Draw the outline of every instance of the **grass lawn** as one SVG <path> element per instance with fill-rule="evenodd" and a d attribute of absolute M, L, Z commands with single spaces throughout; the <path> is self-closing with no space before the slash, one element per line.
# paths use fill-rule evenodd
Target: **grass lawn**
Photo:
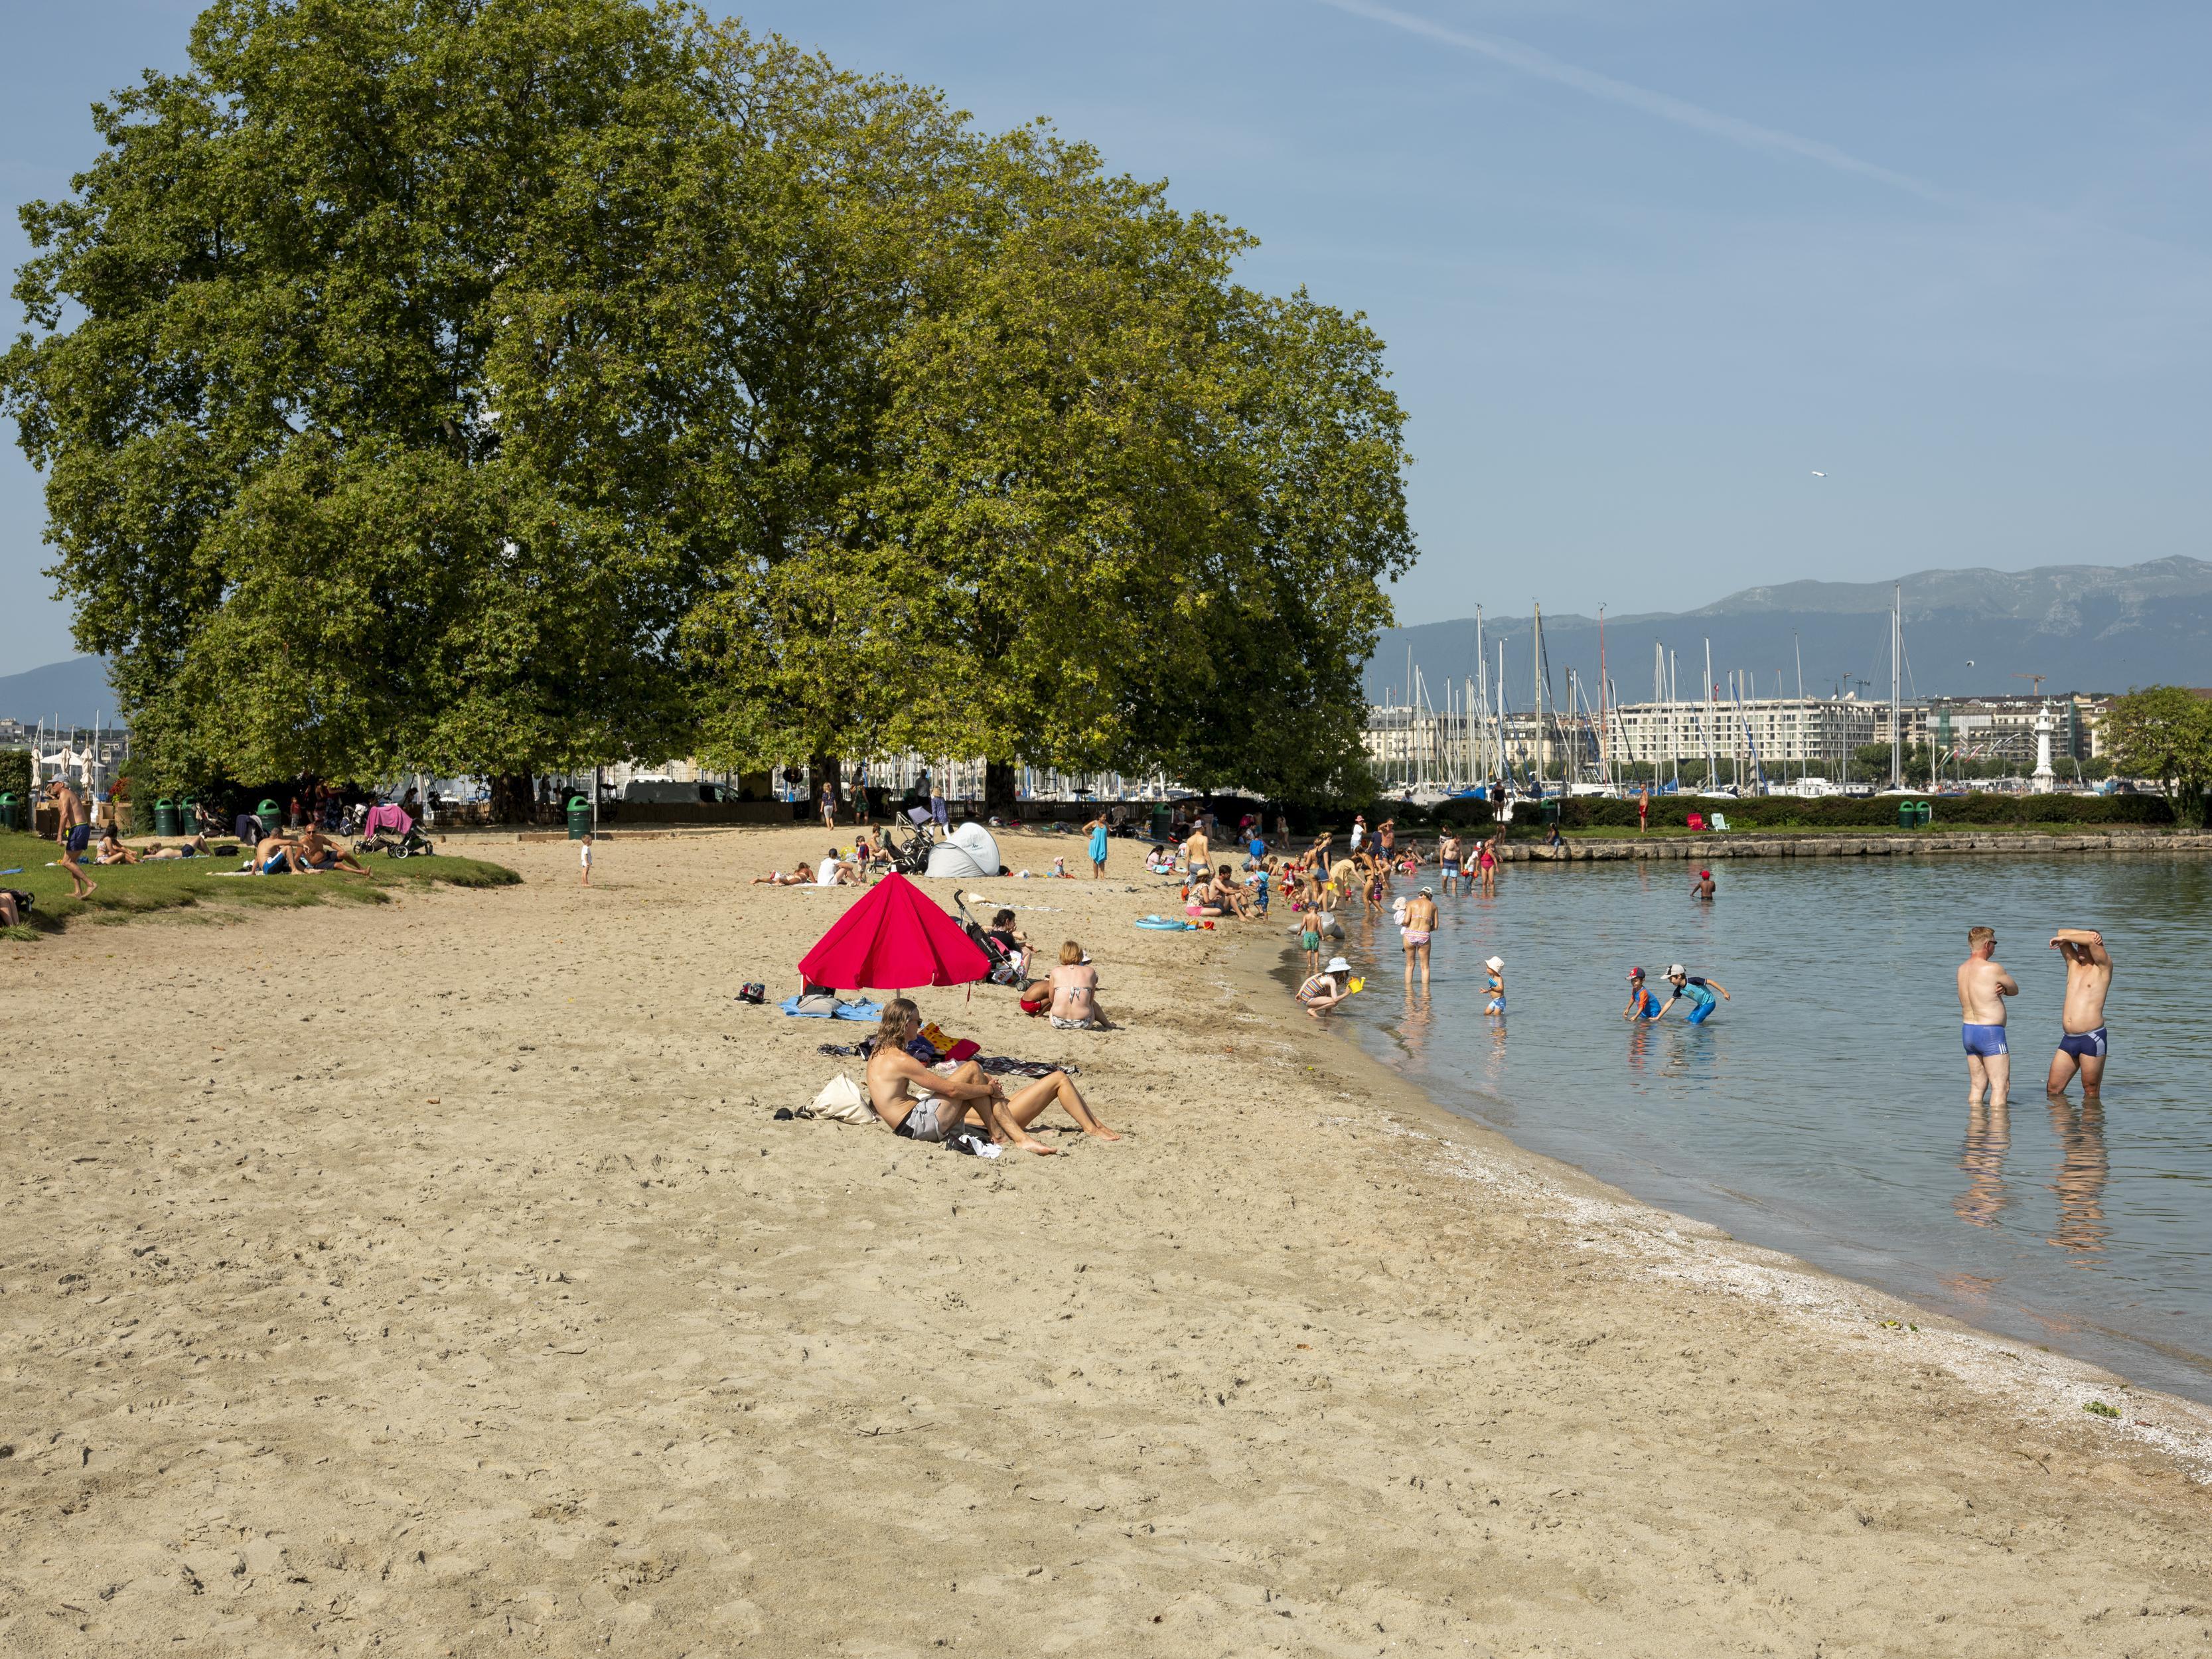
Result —
<path fill-rule="evenodd" d="M 340 872 L 308 876 L 231 877 L 245 854 L 96 868 L 82 860 L 98 889 L 87 901 L 70 899 L 69 875 L 57 865 L 58 844 L 19 832 L 0 831 L 0 871 L 21 867 L 20 873 L 0 875 L 0 886 L 31 892 L 37 902 L 27 926 L 0 929 L 0 938 L 29 940 L 72 924 L 117 925 L 151 913 L 206 907 L 287 907 L 328 902 L 384 903 L 395 890 L 422 889 L 440 883 L 460 886 L 497 886 L 517 883 L 520 876 L 503 866 L 471 858 L 435 856 L 395 860 L 380 854 L 362 860 L 372 873 L 366 877 Z"/>

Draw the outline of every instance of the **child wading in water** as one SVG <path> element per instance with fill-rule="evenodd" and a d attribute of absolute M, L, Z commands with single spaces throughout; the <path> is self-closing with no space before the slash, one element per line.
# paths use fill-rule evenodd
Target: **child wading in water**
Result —
<path fill-rule="evenodd" d="M 1505 990 L 1504 975 L 1504 963 L 1502 957 L 1495 956 L 1486 960 L 1488 1002 L 1484 1011 L 1486 1014 L 1503 1015 L 1505 1012 Z"/>
<path fill-rule="evenodd" d="M 580 859 L 582 886 L 588 888 L 591 884 L 591 877 L 593 855 L 593 836 L 587 831 L 580 840 Z"/>
<path fill-rule="evenodd" d="M 1320 953 L 1322 937 L 1316 912 L 1309 911 L 1306 915 L 1300 937 L 1300 944 L 1304 957 L 1305 975 L 1310 978 L 1320 972 Z"/>

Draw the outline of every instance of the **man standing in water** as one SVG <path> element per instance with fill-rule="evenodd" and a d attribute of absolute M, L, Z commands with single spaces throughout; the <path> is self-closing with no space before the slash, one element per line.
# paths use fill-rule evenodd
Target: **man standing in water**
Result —
<path fill-rule="evenodd" d="M 1957 971 L 1957 986 L 1962 1016 L 1962 1036 L 1969 1076 L 1969 1104 L 1980 1104 L 1985 1093 L 1990 1105 L 2003 1105 L 2008 1101 L 2009 1065 L 2003 998 L 2019 994 L 2018 982 L 1993 959 L 1995 931 L 1984 925 L 1969 929 L 1970 954 Z"/>
<path fill-rule="evenodd" d="M 1692 884 L 1692 892 L 1693 898 L 1704 901 L 1711 901 L 1715 897 L 1717 888 L 1710 869 L 1699 869 Z"/>
<path fill-rule="evenodd" d="M 2063 929 L 2052 937 L 2050 946 L 2064 953 L 2068 965 L 2060 1044 L 2050 1066 L 2045 1091 L 2054 1097 L 2064 1093 L 2078 1066 L 2086 1102 L 2098 1098 L 2108 1048 L 2103 1008 L 2114 969 L 2100 933 L 2094 930 Z"/>

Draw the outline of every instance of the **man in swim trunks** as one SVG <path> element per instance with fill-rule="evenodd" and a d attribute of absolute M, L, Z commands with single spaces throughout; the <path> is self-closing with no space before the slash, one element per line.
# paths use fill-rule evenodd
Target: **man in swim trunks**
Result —
<path fill-rule="evenodd" d="M 888 1002 L 865 1071 L 870 1101 L 880 1119 L 902 1138 L 933 1143 L 945 1141 L 963 1127 L 979 1127 L 994 1139 L 1043 1157 L 1057 1152 L 1027 1133 L 1028 1124 L 1057 1099 L 1086 1134 L 1108 1141 L 1121 1139 L 1091 1113 L 1066 1073 L 1056 1072 L 1024 1087 L 1010 1099 L 997 1081 L 970 1061 L 945 1074 L 917 1060 L 905 1048 L 921 1027 L 918 1007 L 908 999 L 898 998 Z"/>
<path fill-rule="evenodd" d="M 94 891 L 98 884 L 86 876 L 77 860 L 89 847 L 91 827 L 84 802 L 75 788 L 62 778 L 51 781 L 46 787 L 58 811 L 57 840 L 63 846 L 59 863 L 72 880 L 71 897 L 82 899 Z"/>
<path fill-rule="evenodd" d="M 1703 901 L 1711 901 L 1716 896 L 1716 884 L 1710 869 L 1700 869 L 1692 885 L 1692 892 L 1694 898 Z"/>
<path fill-rule="evenodd" d="M 1957 971 L 1957 986 L 1962 1016 L 1962 1036 L 1969 1076 L 1969 1106 L 1981 1104 L 1984 1093 L 1992 1106 L 2008 1103 L 2009 1066 L 2003 998 L 2019 994 L 2018 982 L 1993 959 L 1995 930 L 1979 926 L 1969 929 L 1970 954 Z"/>
<path fill-rule="evenodd" d="M 2094 930 L 2062 929 L 2051 939 L 2051 947 L 2063 952 L 2069 967 L 2062 1021 L 2062 1038 L 2046 1079 L 2046 1094 L 2055 1097 L 2064 1093 L 2078 1067 L 2085 1102 L 2099 1098 L 2107 1051 L 2104 1006 L 2114 969 L 2100 933 Z"/>
<path fill-rule="evenodd" d="M 299 844 L 297 858 L 299 866 L 320 871 L 339 869 L 357 873 L 369 873 L 355 856 L 328 839 L 317 824 L 311 823 L 303 833 Z"/>
<path fill-rule="evenodd" d="M 1687 1023 L 1693 1025 L 1704 1024 L 1717 1009 L 1716 993 L 1721 1000 L 1730 1000 L 1727 988 L 1707 977 L 1689 975 L 1683 964 L 1671 964 L 1667 974 L 1673 993 L 1659 1012 L 1662 1018 L 1679 1000 L 1691 1003 Z"/>
<path fill-rule="evenodd" d="M 1462 848 L 1455 830 L 1447 827 L 1440 837 L 1437 847 L 1437 857 L 1441 872 L 1443 890 L 1448 893 L 1455 891 L 1461 872 Z"/>
<path fill-rule="evenodd" d="M 1623 1012 L 1622 1018 L 1642 1023 L 1655 1021 L 1662 1017 L 1663 1012 L 1655 993 L 1646 987 L 1644 969 L 1635 966 L 1628 971 L 1630 1002 Z"/>
<path fill-rule="evenodd" d="M 1406 958 L 1406 977 L 1410 985 L 1418 959 L 1423 991 L 1429 988 L 1431 941 L 1439 915 L 1431 889 L 1423 886 L 1418 896 L 1406 904 L 1401 924 L 1403 948 Z"/>

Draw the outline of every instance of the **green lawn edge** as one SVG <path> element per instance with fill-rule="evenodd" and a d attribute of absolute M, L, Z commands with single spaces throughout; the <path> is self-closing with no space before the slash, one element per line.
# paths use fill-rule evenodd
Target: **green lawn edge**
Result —
<path fill-rule="evenodd" d="M 518 884 L 520 875 L 507 866 L 474 858 L 440 855 L 395 860 L 380 854 L 363 859 L 370 875 L 337 874 L 230 878 L 222 873 L 239 868 L 239 859 L 207 858 L 86 869 L 99 888 L 88 900 L 70 899 L 68 873 L 58 867 L 57 843 L 20 832 L 0 831 L 0 871 L 20 868 L 20 873 L 0 875 L 0 886 L 31 892 L 37 902 L 27 925 L 0 928 L 0 939 L 30 941 L 64 932 L 71 924 L 117 925 L 155 915 L 199 908 L 296 908 L 325 902 L 382 904 L 398 892 L 442 886 L 486 888 Z"/>

